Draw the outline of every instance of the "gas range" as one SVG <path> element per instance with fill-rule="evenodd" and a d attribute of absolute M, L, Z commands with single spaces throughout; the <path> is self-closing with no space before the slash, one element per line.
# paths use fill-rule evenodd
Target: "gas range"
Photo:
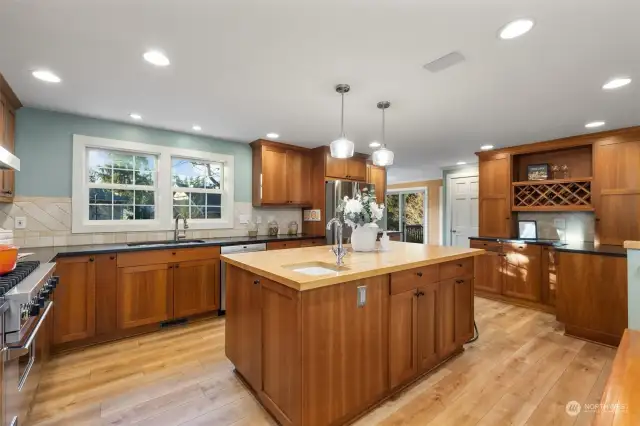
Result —
<path fill-rule="evenodd" d="M 0 295 L 8 304 L 8 309 L 5 315 L 5 342 L 10 344 L 21 341 L 29 329 L 28 325 L 32 318 L 38 317 L 41 311 L 45 306 L 58 282 L 58 278 L 52 275 L 55 269 L 55 263 L 41 263 L 37 261 L 24 261 L 18 263 L 13 271 L 0 277 Z"/>

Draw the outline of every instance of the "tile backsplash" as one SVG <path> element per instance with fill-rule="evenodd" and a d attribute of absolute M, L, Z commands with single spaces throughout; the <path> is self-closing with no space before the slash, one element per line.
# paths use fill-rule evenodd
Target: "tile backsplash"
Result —
<path fill-rule="evenodd" d="M 595 232 L 595 217 L 594 213 L 586 212 L 520 212 L 516 215 L 518 220 L 535 220 L 537 224 L 538 238 L 545 239 L 558 240 L 568 242 L 579 242 L 583 241 L 590 242 L 594 242 Z M 564 228 L 556 227 L 555 219 L 565 220 Z"/>
<path fill-rule="evenodd" d="M 173 231 L 102 233 L 71 234 L 71 198 L 35 197 L 16 197 L 13 204 L 0 205 L 0 228 L 9 231 L 13 231 L 13 243 L 22 247 L 36 247 L 116 243 L 161 240 L 173 238 Z M 267 224 L 271 217 L 279 223 L 281 233 L 286 233 L 288 222 L 297 220 L 300 230 L 302 225 L 302 218 L 301 209 L 262 209 L 254 208 L 251 203 L 243 202 L 235 202 L 234 222 L 235 226 L 231 229 L 199 230 L 187 230 L 187 238 L 209 238 L 247 235 L 246 225 L 239 223 L 239 215 L 250 215 L 255 221 L 257 216 L 261 216 L 262 222 L 259 226 L 259 234 L 267 234 Z M 14 229 L 15 217 L 25 217 L 27 221 L 25 229 Z"/>

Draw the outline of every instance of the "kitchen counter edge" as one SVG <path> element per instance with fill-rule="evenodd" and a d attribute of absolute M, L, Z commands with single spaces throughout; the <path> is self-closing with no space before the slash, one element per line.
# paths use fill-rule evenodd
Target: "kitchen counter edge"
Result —
<path fill-rule="evenodd" d="M 489 241 L 495 242 L 510 243 L 532 244 L 537 245 L 543 245 L 551 247 L 556 251 L 583 254 L 589 254 L 609 256 L 620 257 L 627 257 L 627 253 L 625 248 L 621 246 L 609 245 L 596 245 L 590 242 L 568 243 L 562 246 L 557 246 L 553 244 L 560 241 L 553 240 L 541 240 L 518 239 L 487 237 L 469 237 L 470 240 Z"/>

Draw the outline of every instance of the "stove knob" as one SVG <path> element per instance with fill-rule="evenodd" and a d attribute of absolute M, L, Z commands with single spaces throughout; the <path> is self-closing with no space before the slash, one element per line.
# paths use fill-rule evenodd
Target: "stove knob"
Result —
<path fill-rule="evenodd" d="M 40 308 L 44 308 L 46 300 L 47 299 L 43 296 L 39 296 L 38 299 L 38 305 Z"/>
<path fill-rule="evenodd" d="M 38 304 L 33 304 L 32 306 L 31 304 L 29 311 L 29 315 L 33 317 L 39 315 L 40 307 Z"/>
<path fill-rule="evenodd" d="M 51 294 L 51 289 L 50 289 L 45 286 L 40 292 L 40 296 L 45 298 L 47 300 L 50 298 Z"/>
<path fill-rule="evenodd" d="M 49 281 L 49 284 L 54 288 L 58 285 L 59 281 L 59 277 L 57 276 L 52 276 Z"/>

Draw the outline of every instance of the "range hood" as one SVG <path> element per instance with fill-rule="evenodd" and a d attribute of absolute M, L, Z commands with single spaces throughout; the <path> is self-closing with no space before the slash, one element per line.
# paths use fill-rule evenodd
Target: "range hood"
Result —
<path fill-rule="evenodd" d="M 20 171 L 20 159 L 11 153 L 3 147 L 0 147 L 0 169 Z"/>

